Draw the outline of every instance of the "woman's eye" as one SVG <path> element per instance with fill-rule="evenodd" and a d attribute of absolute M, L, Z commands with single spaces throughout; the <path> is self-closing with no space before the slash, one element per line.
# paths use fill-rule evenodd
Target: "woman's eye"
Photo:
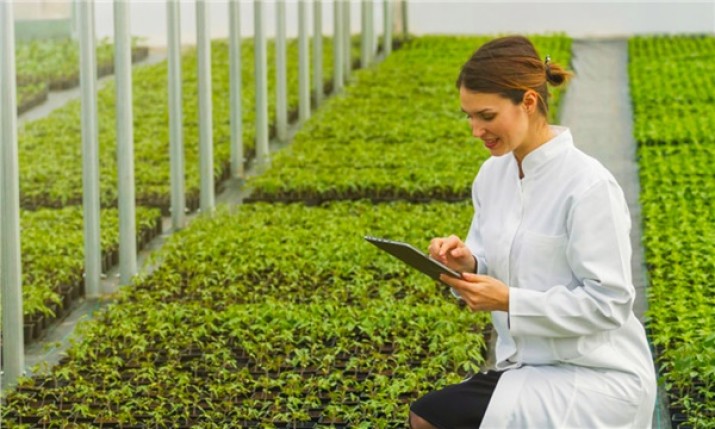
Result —
<path fill-rule="evenodd" d="M 482 115 L 482 119 L 486 121 L 490 121 L 494 119 L 496 115 Z"/>

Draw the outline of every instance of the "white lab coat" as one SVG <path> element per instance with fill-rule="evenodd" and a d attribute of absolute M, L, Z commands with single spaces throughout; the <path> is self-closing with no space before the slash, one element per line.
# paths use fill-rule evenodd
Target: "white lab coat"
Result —
<path fill-rule="evenodd" d="M 563 127 L 552 126 L 555 137 L 526 156 L 522 164 L 524 178 L 520 180 L 514 154 L 489 158 L 481 168 L 472 187 L 475 214 L 466 242 L 478 261 L 478 273 L 493 276 L 510 286 L 509 312 L 492 311 L 492 321 L 498 334 L 495 349 L 495 365 L 498 370 L 506 370 L 499 381 L 481 426 L 488 428 L 650 428 L 656 393 L 655 371 L 643 327 L 631 311 L 635 294 L 631 276 L 630 218 L 623 193 L 613 176 L 597 161 L 575 148 L 570 131 Z"/>

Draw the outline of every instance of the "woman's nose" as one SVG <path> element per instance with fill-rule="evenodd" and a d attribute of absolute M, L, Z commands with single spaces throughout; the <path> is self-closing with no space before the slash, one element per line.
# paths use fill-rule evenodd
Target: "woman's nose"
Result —
<path fill-rule="evenodd" d="M 478 125 L 472 125 L 472 133 L 475 138 L 481 138 L 485 133 L 485 132 L 484 128 Z"/>

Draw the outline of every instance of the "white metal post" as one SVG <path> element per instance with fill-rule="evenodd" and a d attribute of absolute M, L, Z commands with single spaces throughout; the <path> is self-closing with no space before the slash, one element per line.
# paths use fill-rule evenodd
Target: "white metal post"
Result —
<path fill-rule="evenodd" d="M 408 0 L 402 0 L 401 4 L 402 26 L 402 32 L 403 40 L 405 41 L 409 38 L 408 17 Z"/>
<path fill-rule="evenodd" d="M 368 0 L 367 11 L 367 20 L 368 46 L 367 44 L 368 52 L 368 65 L 374 63 L 375 47 L 375 36 L 374 13 L 374 7 L 375 5 L 374 0 Z"/>
<path fill-rule="evenodd" d="M 372 42 L 371 38 L 372 36 L 370 31 L 371 23 L 371 0 L 362 0 L 361 5 L 361 67 L 366 68 L 370 65 L 371 59 L 371 48 Z"/>
<path fill-rule="evenodd" d="M 384 13 L 383 11 L 384 24 L 383 52 L 385 57 L 391 54 L 392 48 L 392 0 L 384 0 Z"/>
<path fill-rule="evenodd" d="M 85 264 L 85 293 L 88 298 L 97 298 L 100 294 L 101 256 L 100 233 L 99 163 L 99 155 L 96 80 L 96 54 L 95 47 L 93 1 L 81 0 L 78 6 L 79 11 L 80 73 L 82 123 L 83 197 Z"/>
<path fill-rule="evenodd" d="M 212 123 L 211 53 L 210 39 L 208 29 L 208 12 L 206 0 L 197 0 L 196 5 L 197 33 L 198 81 L 199 85 L 199 105 L 200 169 L 200 208 L 202 212 L 209 213 L 213 211 L 215 198 L 214 191 Z"/>
<path fill-rule="evenodd" d="M 129 8 L 128 0 L 114 0 L 115 71 L 116 87 L 116 127 L 118 171 L 119 223 L 120 283 L 129 284 L 132 278 L 137 272 L 136 215 L 134 168 L 133 131 L 131 41 L 129 27 Z"/>
<path fill-rule="evenodd" d="M 308 8 L 306 0 L 298 0 L 298 12 L 299 50 L 299 120 L 302 124 L 310 118 L 310 70 L 309 59 L 308 20 Z"/>
<path fill-rule="evenodd" d="M 352 46 L 351 23 L 351 0 L 345 0 L 342 13 L 343 23 L 343 41 L 344 81 L 347 83 L 350 79 L 352 68 Z"/>
<path fill-rule="evenodd" d="M 254 0 L 254 41 L 256 110 L 256 134 L 256 154 L 258 170 L 264 169 L 270 161 L 268 138 L 267 68 L 266 47 L 266 40 L 264 24 L 264 5 L 262 0 Z"/>
<path fill-rule="evenodd" d="M 275 45 L 276 67 L 276 136 L 278 140 L 283 141 L 287 139 L 288 116 L 287 95 L 286 56 L 286 5 L 285 0 L 278 0 L 276 4 L 276 38 Z"/>
<path fill-rule="evenodd" d="M 79 35 L 79 22 L 78 1 L 72 1 L 70 6 L 71 10 L 71 39 L 78 39 Z"/>
<path fill-rule="evenodd" d="M 172 229 L 179 230 L 186 226 L 185 210 L 186 206 L 185 187 L 183 127 L 181 67 L 180 16 L 180 7 L 179 0 L 167 0 L 167 8 L 168 76 L 169 119 L 170 127 L 170 163 L 171 199 Z"/>
<path fill-rule="evenodd" d="M 323 42 L 322 19 L 322 0 L 314 0 L 314 12 L 313 25 L 314 29 L 313 34 L 313 59 L 314 93 L 316 108 L 321 105 L 324 97 L 323 72 Z"/>
<path fill-rule="evenodd" d="M 0 1 L 0 202 L 0 242 L 0 272 L 2 309 L 3 363 L 4 376 L 2 383 L 4 387 L 13 387 L 23 372 L 24 361 L 23 316 L 22 285 L 20 245 L 19 176 L 17 137 L 17 118 L 15 60 L 14 19 L 12 3 L 7 1 Z"/>
<path fill-rule="evenodd" d="M 229 46 L 230 52 L 230 93 L 231 109 L 230 113 L 231 135 L 231 176 L 235 178 L 239 178 L 244 176 L 244 151 L 242 133 L 243 133 L 242 120 L 241 94 L 242 90 L 241 65 L 241 42 L 240 19 L 240 4 L 238 0 L 230 0 L 229 7 L 229 16 L 230 38 Z"/>
<path fill-rule="evenodd" d="M 338 93 L 342 90 L 343 84 L 343 60 L 342 58 L 344 45 L 342 41 L 342 33 L 340 29 L 341 28 L 343 8 L 343 4 L 342 0 L 334 0 L 333 7 L 334 8 L 333 13 L 333 92 Z"/>

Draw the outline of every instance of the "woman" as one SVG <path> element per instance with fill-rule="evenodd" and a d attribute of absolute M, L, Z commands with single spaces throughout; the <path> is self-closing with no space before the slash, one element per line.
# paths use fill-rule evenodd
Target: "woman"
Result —
<path fill-rule="evenodd" d="M 455 236 L 432 239 L 428 253 L 464 275 L 462 279 L 442 277 L 473 311 L 490 311 L 497 335 L 494 368 L 463 382 L 426 395 L 411 405 L 410 424 L 413 429 L 448 428 L 545 428 L 556 427 L 579 428 L 650 428 L 656 392 L 654 367 L 643 328 L 632 312 L 635 293 L 631 278 L 630 218 L 623 193 L 613 177 L 599 162 L 575 148 L 569 129 L 547 124 L 547 83 L 560 86 L 570 74 L 547 58 L 543 63 L 531 42 L 524 37 L 512 36 L 491 40 L 476 51 L 463 67 L 457 81 L 462 109 L 466 114 L 475 137 L 481 140 L 493 156 L 481 166 L 472 188 L 475 215 L 465 243 Z"/>

